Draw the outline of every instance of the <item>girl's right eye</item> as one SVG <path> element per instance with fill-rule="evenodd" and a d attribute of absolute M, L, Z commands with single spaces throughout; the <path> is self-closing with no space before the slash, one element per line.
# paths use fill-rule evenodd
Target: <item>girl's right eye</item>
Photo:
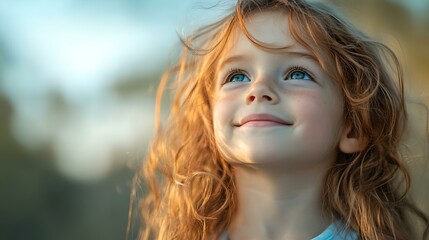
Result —
<path fill-rule="evenodd" d="M 237 70 L 233 70 L 228 74 L 227 75 L 227 79 L 226 77 L 225 83 L 234 82 L 249 82 L 251 81 L 247 75 L 240 70 L 236 69 Z"/>

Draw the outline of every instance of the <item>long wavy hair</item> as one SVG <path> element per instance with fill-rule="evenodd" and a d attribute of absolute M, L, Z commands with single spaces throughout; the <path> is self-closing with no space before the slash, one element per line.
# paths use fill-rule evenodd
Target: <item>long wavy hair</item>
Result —
<path fill-rule="evenodd" d="M 423 221 L 425 232 L 419 234 L 419 238 L 428 239 L 428 219 L 409 199 L 410 175 L 400 155 L 398 148 L 407 120 L 404 98 L 402 69 L 393 51 L 383 44 L 370 39 L 358 30 L 335 11 L 321 3 L 298 0 L 239 0 L 234 10 L 221 20 L 198 30 L 186 38 L 182 38 L 183 47 L 177 64 L 162 77 L 157 95 L 157 118 L 156 133 L 145 162 L 135 176 L 135 183 L 132 194 L 132 200 L 137 196 L 137 190 L 143 189 L 144 198 L 136 199 L 141 220 L 138 239 L 216 239 L 226 230 L 234 216 L 237 205 L 237 190 L 235 185 L 234 170 L 219 152 L 214 140 L 212 112 L 214 81 L 217 76 L 216 67 L 236 28 L 240 28 L 252 42 L 260 47 L 271 48 L 251 36 L 246 29 L 245 19 L 255 12 L 274 9 L 286 12 L 292 37 L 314 55 L 321 66 L 341 87 L 345 99 L 344 121 L 352 127 L 352 134 L 366 142 L 366 148 L 354 154 L 339 153 L 335 162 L 326 175 L 322 198 L 324 211 L 337 219 L 341 219 L 348 229 L 357 232 L 360 239 L 415 239 L 409 216 L 416 216 Z M 175 93 L 170 114 L 163 127 L 160 120 L 161 99 L 167 85 Z"/>

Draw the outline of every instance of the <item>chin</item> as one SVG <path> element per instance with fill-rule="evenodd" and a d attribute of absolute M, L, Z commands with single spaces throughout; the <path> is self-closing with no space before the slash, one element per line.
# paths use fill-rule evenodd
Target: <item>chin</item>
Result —
<path fill-rule="evenodd" d="M 254 148 L 247 149 L 247 151 L 241 151 L 241 154 L 235 155 L 233 159 L 237 159 L 239 163 L 240 162 L 246 164 L 263 165 L 265 164 L 270 165 L 275 164 L 275 165 L 283 163 L 288 159 L 288 154 L 286 154 L 283 149 L 283 151 L 277 151 L 280 149 L 271 149 L 268 147 L 262 148 L 258 148 L 252 147 Z M 239 148 L 243 150 L 245 149 L 241 148 Z"/>

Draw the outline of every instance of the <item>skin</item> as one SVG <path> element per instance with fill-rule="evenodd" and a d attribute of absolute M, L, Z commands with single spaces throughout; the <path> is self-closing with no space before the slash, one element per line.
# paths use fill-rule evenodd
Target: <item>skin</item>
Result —
<path fill-rule="evenodd" d="M 324 72 L 308 50 L 298 44 L 289 33 L 286 13 L 278 11 L 266 11 L 256 13 L 247 19 L 247 28 L 251 35 L 261 42 L 279 47 L 288 46 L 287 50 L 266 50 L 255 45 L 237 28 L 225 55 L 219 64 L 213 114 L 215 138 L 220 152 L 234 167 L 238 192 L 238 210 L 228 231 L 229 239 L 310 239 L 321 233 L 333 221 L 322 212 L 321 191 L 325 175 L 340 150 L 355 151 L 353 143 L 343 122 L 343 107 L 344 101 L 339 86 Z M 284 125 L 263 117 L 243 124 L 243 119 L 250 115 L 260 113 L 273 115 L 283 120 Z"/>

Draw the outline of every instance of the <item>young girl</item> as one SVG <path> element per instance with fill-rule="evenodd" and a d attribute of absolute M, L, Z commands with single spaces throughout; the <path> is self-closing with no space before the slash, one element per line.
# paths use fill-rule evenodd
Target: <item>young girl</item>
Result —
<path fill-rule="evenodd" d="M 201 29 L 185 40 L 180 62 L 161 81 L 158 100 L 158 110 L 161 104 L 161 94 L 168 79 L 174 79 L 176 93 L 171 113 L 165 127 L 159 127 L 144 166 L 137 176 L 137 186 L 143 181 L 149 192 L 140 203 L 143 220 L 139 239 L 362 239 L 428 239 L 428 230 L 415 234 L 413 220 L 417 216 L 427 227 L 428 219 L 409 199 L 410 176 L 398 152 L 398 147 L 406 121 L 401 68 L 393 52 L 383 44 L 371 40 L 325 5 L 301 0 L 243 0 L 238 2 L 234 11 L 220 21 Z"/>

